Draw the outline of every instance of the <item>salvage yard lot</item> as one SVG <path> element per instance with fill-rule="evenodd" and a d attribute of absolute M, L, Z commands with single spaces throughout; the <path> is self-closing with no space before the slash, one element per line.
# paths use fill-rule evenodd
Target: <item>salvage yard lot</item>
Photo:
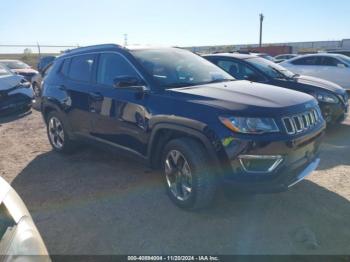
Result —
<path fill-rule="evenodd" d="M 0 175 L 10 182 L 24 200 L 51 254 L 219 254 L 349 254 L 350 248 L 350 117 L 341 125 L 327 132 L 321 152 L 321 163 L 317 171 L 306 180 L 297 185 L 288 192 L 271 195 L 235 195 L 219 194 L 212 208 L 198 212 L 186 212 L 175 207 L 165 194 L 160 174 L 147 168 L 131 159 L 87 147 L 70 156 L 63 156 L 51 151 L 41 114 L 34 110 L 30 115 L 17 119 L 6 119 L 0 122 Z"/>

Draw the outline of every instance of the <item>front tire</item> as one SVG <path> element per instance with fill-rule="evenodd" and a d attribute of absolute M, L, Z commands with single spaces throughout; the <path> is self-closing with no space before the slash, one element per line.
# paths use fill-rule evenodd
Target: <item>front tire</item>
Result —
<path fill-rule="evenodd" d="M 50 143 L 52 147 L 56 152 L 63 153 L 72 153 L 76 147 L 76 142 L 71 139 L 70 138 L 68 134 L 63 121 L 62 122 L 62 118 L 58 112 L 54 111 L 49 113 L 46 119 L 47 131 L 48 138 Z"/>
<path fill-rule="evenodd" d="M 217 185 L 216 176 L 210 172 L 208 164 L 208 154 L 202 145 L 195 140 L 188 138 L 181 138 L 170 141 L 165 147 L 163 153 L 162 163 L 164 178 L 168 196 L 175 204 L 181 208 L 193 210 L 204 208 L 210 205 L 215 195 Z"/>

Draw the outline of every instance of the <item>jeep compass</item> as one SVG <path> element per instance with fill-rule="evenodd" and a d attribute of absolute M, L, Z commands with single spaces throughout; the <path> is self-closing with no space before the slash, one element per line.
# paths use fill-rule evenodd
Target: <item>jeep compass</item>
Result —
<path fill-rule="evenodd" d="M 78 142 L 91 142 L 126 153 L 147 163 L 152 167 L 161 169 L 168 195 L 175 204 L 185 209 L 197 209 L 208 205 L 222 184 L 228 184 L 232 190 L 241 189 L 257 192 L 277 192 L 285 190 L 299 182 L 316 168 L 319 162 L 318 151 L 325 124 L 316 100 L 310 95 L 269 85 L 236 80 L 223 70 L 201 57 L 188 51 L 178 48 L 126 48 L 115 45 L 99 45 L 72 50 L 62 55 L 55 60 L 50 71 L 44 78 L 41 110 L 47 126 L 48 139 L 56 152 L 68 153 L 75 149 Z"/>

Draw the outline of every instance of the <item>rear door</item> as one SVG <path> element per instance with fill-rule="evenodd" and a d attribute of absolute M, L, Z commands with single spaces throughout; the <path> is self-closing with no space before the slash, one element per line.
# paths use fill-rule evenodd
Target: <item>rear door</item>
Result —
<path fill-rule="evenodd" d="M 59 87 L 68 94 L 66 104 L 69 105 L 69 110 L 67 110 L 67 115 L 72 128 L 75 133 L 87 135 L 91 130 L 91 113 L 90 103 L 91 99 L 95 99 L 93 96 L 93 87 L 92 82 L 96 59 L 96 54 L 86 54 L 82 55 L 78 55 L 64 61 L 61 70 L 65 77 L 65 82 Z"/>
<path fill-rule="evenodd" d="M 124 147 L 141 154 L 145 154 L 147 137 L 146 134 L 148 123 L 148 115 L 146 106 L 149 97 L 140 97 L 132 90 L 114 87 L 114 79 L 118 77 L 125 76 L 135 77 L 141 79 L 141 77 L 129 61 L 122 55 L 118 53 L 103 53 L 99 55 L 96 79 L 94 87 L 94 92 L 102 99 L 96 100 L 91 100 L 90 108 L 93 112 L 92 130 L 91 135 L 100 140 Z"/>

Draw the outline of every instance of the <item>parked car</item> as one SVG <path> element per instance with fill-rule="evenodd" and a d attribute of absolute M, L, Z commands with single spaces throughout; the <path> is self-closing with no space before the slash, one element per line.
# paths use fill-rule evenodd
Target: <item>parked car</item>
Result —
<path fill-rule="evenodd" d="M 276 63 L 280 63 L 287 60 L 294 58 L 298 56 L 297 54 L 280 54 L 282 55 L 278 55 L 274 57 L 274 59 Z"/>
<path fill-rule="evenodd" d="M 46 247 L 39 232 L 36 227 L 28 210 L 22 200 L 16 192 L 4 179 L 0 177 L 0 239 L 0 251 L 1 261 L 7 262 L 14 261 L 38 261 L 47 262 L 51 261 Z"/>
<path fill-rule="evenodd" d="M 53 60 L 57 57 L 55 56 L 44 56 L 40 58 L 38 63 L 37 66 L 38 71 L 41 72 L 46 69 L 47 66 L 51 64 L 52 64 Z"/>
<path fill-rule="evenodd" d="M 8 68 L 14 73 L 21 75 L 27 79 L 30 83 L 33 76 L 39 72 L 33 69 L 28 65 L 21 61 L 17 60 L 0 60 L 0 64 L 2 64 L 6 66 Z"/>
<path fill-rule="evenodd" d="M 43 65 L 45 64 L 42 61 L 38 63 L 41 63 L 40 69 L 38 73 L 32 77 L 32 81 L 31 82 L 34 92 L 36 99 L 40 99 L 42 91 L 41 88 L 42 83 L 43 79 L 47 74 L 50 71 L 53 60 L 49 59 L 51 60 L 47 60 L 48 64 Z M 49 62 L 50 61 L 52 62 Z"/>
<path fill-rule="evenodd" d="M 201 57 L 186 50 L 175 48 L 126 48 L 115 45 L 102 45 L 76 49 L 57 58 L 53 63 L 52 69 L 44 79 L 41 111 L 47 127 L 48 138 L 54 150 L 61 153 L 68 153 L 75 149 L 77 141 L 95 143 L 127 153 L 146 162 L 154 168 L 161 168 L 168 195 L 175 204 L 185 209 L 197 209 L 208 205 L 222 182 L 238 189 L 259 192 L 279 192 L 287 189 L 300 181 L 317 167 L 319 162 L 318 151 L 325 124 L 316 100 L 312 96 L 291 90 L 247 81 L 237 81 L 223 70 Z"/>
<path fill-rule="evenodd" d="M 321 79 L 313 77 L 295 74 L 280 65 L 252 55 L 234 54 L 215 54 L 203 56 L 207 59 L 220 67 L 237 79 L 242 80 L 249 80 L 254 82 L 258 82 L 295 90 L 309 94 L 315 97 L 318 101 L 324 118 L 329 124 L 341 122 L 345 119 L 348 112 L 348 96 L 346 90 L 334 83 Z"/>
<path fill-rule="evenodd" d="M 339 85 L 345 89 L 350 90 L 350 58 L 344 55 L 338 54 L 329 54 L 326 53 L 322 54 L 314 54 L 297 57 L 281 63 L 282 66 L 286 68 L 295 73 L 317 77 L 333 82 Z"/>
<path fill-rule="evenodd" d="M 251 55 L 260 57 L 268 60 L 274 62 L 276 62 L 274 57 L 270 56 L 269 54 L 263 53 L 250 53 Z"/>
<path fill-rule="evenodd" d="M 34 97 L 34 93 L 30 83 L 21 76 L 13 73 L 7 68 L 0 64 L 0 116 L 2 116 L 17 112 L 20 113 L 30 111 Z"/>

